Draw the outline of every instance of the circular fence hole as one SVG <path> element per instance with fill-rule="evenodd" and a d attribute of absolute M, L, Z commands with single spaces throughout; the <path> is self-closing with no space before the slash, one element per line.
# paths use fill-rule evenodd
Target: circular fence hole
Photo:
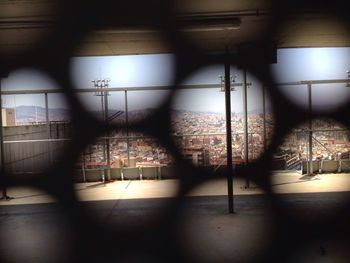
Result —
<path fill-rule="evenodd" d="M 80 52 L 76 52 L 77 56 L 71 59 L 71 72 L 76 94 L 85 107 L 86 111 L 90 113 L 100 120 L 111 123 L 116 120 L 117 114 L 119 119 L 127 122 L 131 124 L 144 120 L 151 114 L 156 111 L 159 107 L 169 96 L 174 77 L 174 69 L 175 65 L 174 56 L 168 53 L 164 54 L 154 54 L 150 51 L 138 51 L 133 49 L 131 44 L 131 50 L 127 49 L 130 46 L 122 40 L 118 41 L 113 38 L 113 34 L 124 34 L 112 31 L 112 33 L 105 32 L 101 32 L 102 36 L 106 37 L 106 43 L 99 42 L 95 45 L 108 45 L 108 47 L 116 49 L 115 55 L 110 55 L 114 53 L 107 50 L 108 56 L 100 56 L 104 53 L 99 51 L 103 48 L 96 47 L 96 51 L 99 56 L 94 56 L 95 47 L 90 47 L 90 42 L 82 44 L 82 49 L 86 45 L 93 50 L 86 51 L 85 56 L 79 56 Z M 140 37 L 137 33 L 135 37 Z M 147 40 L 143 39 L 142 41 L 147 42 Z"/>
<path fill-rule="evenodd" d="M 344 126 L 333 120 L 327 119 L 314 119 L 312 122 L 312 128 L 306 123 L 294 128 L 286 137 L 275 153 L 273 161 L 273 168 L 276 169 L 271 177 L 272 190 L 291 214 L 299 218 L 312 222 L 312 220 L 323 221 L 335 216 L 337 211 L 343 206 L 349 197 L 350 185 L 350 162 L 349 158 L 350 148 L 350 131 Z"/>
<path fill-rule="evenodd" d="M 5 165 L 5 169 L 9 174 L 19 175 L 40 174 L 46 171 L 50 165 L 54 165 L 61 161 L 62 155 L 68 144 L 72 135 L 71 114 L 69 105 L 67 103 L 63 93 L 55 82 L 46 74 L 38 70 L 25 68 L 17 70 L 10 73 L 8 77 L 2 80 L 2 110 L 3 132 Z"/>
<path fill-rule="evenodd" d="M 200 70 L 196 72 L 181 84 L 180 89 L 175 95 L 172 106 L 172 127 L 173 137 L 178 146 L 183 153 L 184 158 L 196 165 L 203 166 L 217 166 L 226 165 L 226 129 L 225 98 L 223 73 L 224 69 L 222 65 L 215 65 Z M 274 127 L 274 119 L 267 91 L 258 80 L 248 73 L 247 76 L 247 89 L 244 93 L 243 76 L 241 71 L 231 66 L 231 115 L 233 160 L 235 164 L 241 164 L 258 159 L 270 143 Z"/>
<path fill-rule="evenodd" d="M 161 145 L 157 139 L 138 132 L 129 131 L 128 135 L 117 132 L 109 131 L 109 136 L 102 136 L 96 140 L 94 144 L 88 146 L 82 154 L 76 166 L 74 173 L 75 188 L 77 197 L 99 221 L 106 221 L 112 224 L 131 224 L 142 225 L 151 220 L 155 220 L 163 215 L 170 204 L 177 194 L 179 185 L 179 177 L 174 160 L 169 152 Z"/>

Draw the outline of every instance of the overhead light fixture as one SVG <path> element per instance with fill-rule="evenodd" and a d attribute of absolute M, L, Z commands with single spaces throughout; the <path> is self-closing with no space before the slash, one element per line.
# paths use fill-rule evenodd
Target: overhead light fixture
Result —
<path fill-rule="evenodd" d="M 198 14 L 196 15 L 179 16 L 179 22 L 181 26 L 181 31 L 195 32 L 208 31 L 215 31 L 234 30 L 239 29 L 241 25 L 241 19 L 238 17 L 230 15 L 213 14 L 205 15 Z"/>

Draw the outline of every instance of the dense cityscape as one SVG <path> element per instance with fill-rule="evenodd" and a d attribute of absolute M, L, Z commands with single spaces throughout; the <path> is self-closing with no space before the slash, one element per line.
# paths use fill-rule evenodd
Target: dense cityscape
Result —
<path fill-rule="evenodd" d="M 173 138 L 183 153 L 185 158 L 197 165 L 206 165 L 217 166 L 226 163 L 226 147 L 225 118 L 224 114 L 182 111 L 174 111 L 172 116 Z M 134 133 L 130 133 L 127 139 L 125 132 L 109 134 L 110 140 L 111 164 L 115 166 L 134 166 L 171 165 L 174 161 L 165 148 L 161 146 L 157 140 Z M 339 125 L 332 121 L 314 120 L 313 125 L 313 159 L 328 159 L 349 158 L 348 153 L 350 149 L 349 132 Z M 293 158 L 298 160 L 307 160 L 308 130 L 306 126 L 293 130 L 276 153 L 276 157 L 283 155 L 287 160 Z M 263 119 L 262 114 L 248 114 L 248 160 L 250 161 L 258 158 L 264 150 Z M 232 117 L 233 143 L 233 163 L 244 163 L 244 120 L 242 115 L 233 113 Z M 85 162 L 92 164 L 105 161 L 103 138 L 97 143 L 90 146 L 85 153 Z M 273 118 L 271 114 L 265 114 L 267 146 L 272 137 L 273 129 Z M 128 161 L 128 150 L 129 152 L 129 164 Z"/>
<path fill-rule="evenodd" d="M 226 163 L 226 123 L 224 114 L 218 113 L 183 111 L 172 111 L 172 135 L 174 140 L 186 159 L 196 165 L 220 166 Z M 147 137 L 143 134 L 131 132 L 127 136 L 126 131 L 119 131 L 108 134 L 105 138 L 101 138 L 94 144 L 88 147 L 82 156 L 80 163 L 92 167 L 107 164 L 106 145 L 109 140 L 111 165 L 115 167 L 127 167 L 160 165 L 165 166 L 173 164 L 173 159 L 169 153 L 156 139 Z M 350 143 L 348 130 L 331 120 L 313 120 L 313 159 L 327 160 L 349 159 Z M 274 124 L 273 116 L 268 112 L 265 116 L 266 142 L 264 146 L 264 122 L 263 115 L 258 112 L 249 112 L 248 117 L 248 161 L 256 160 L 268 145 L 272 137 Z M 309 127 L 305 125 L 294 129 L 284 141 L 275 154 L 276 159 L 284 159 L 288 165 L 308 159 L 308 143 Z M 243 163 L 245 159 L 244 124 L 243 114 L 232 113 L 232 139 L 233 163 L 238 164 Z M 18 114 L 16 108 L 16 125 L 33 124 L 33 115 L 37 120 L 44 121 L 42 109 L 31 114 Z M 65 119 L 66 111 L 64 114 L 51 111 L 50 120 Z M 136 121 L 135 118 L 140 118 L 139 112 L 131 112 L 129 117 L 130 122 Z M 125 123 L 122 116 L 118 122 Z"/>
<path fill-rule="evenodd" d="M 180 111 L 174 111 L 172 116 L 173 138 L 183 153 L 185 158 L 197 165 L 210 165 L 214 166 L 226 164 L 226 132 L 225 115 L 218 113 L 211 113 Z M 157 140 L 137 134 L 132 133 L 127 137 L 124 132 L 109 134 L 110 140 L 110 152 L 112 166 L 134 166 L 171 165 L 173 161 L 169 153 L 161 146 Z M 327 159 L 348 158 L 348 152 L 350 151 L 349 132 L 334 122 L 330 121 L 314 120 L 313 125 L 313 159 Z M 308 155 L 308 131 L 307 127 L 300 127 L 293 130 L 280 147 L 275 157 L 284 156 L 287 162 L 292 158 L 298 161 L 307 159 Z M 262 114 L 248 114 L 248 160 L 253 160 L 258 158 L 264 150 L 263 119 Z M 244 163 L 244 120 L 241 114 L 232 113 L 232 135 L 233 163 Z M 100 139 L 96 144 L 90 146 L 84 153 L 86 163 L 95 164 L 99 162 L 103 163 L 106 159 L 104 152 L 104 139 Z M 267 146 L 271 139 L 273 131 L 273 118 L 271 114 L 265 114 Z"/>

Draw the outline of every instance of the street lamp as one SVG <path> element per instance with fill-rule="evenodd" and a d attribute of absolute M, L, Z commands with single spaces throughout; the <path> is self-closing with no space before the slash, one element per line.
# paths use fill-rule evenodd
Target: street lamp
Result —
<path fill-rule="evenodd" d="M 225 79 L 223 75 L 219 75 L 220 81 L 221 86 L 220 91 L 223 92 L 225 91 Z M 237 75 L 232 76 L 231 74 L 230 79 L 230 83 L 233 84 L 235 83 L 237 76 Z M 236 89 L 234 85 L 231 86 L 231 91 L 236 91 Z"/>
<path fill-rule="evenodd" d="M 95 80 L 92 80 L 93 85 L 94 89 L 94 95 L 97 96 L 101 97 L 102 117 L 104 122 L 107 123 L 109 115 L 108 110 L 108 96 L 110 95 L 108 90 L 110 79 L 99 79 Z M 109 134 L 107 130 L 107 138 L 104 139 L 103 148 L 103 158 L 106 163 L 107 167 L 107 180 L 110 180 L 110 147 Z M 103 179 L 104 183 L 105 181 L 105 176 Z"/>
<path fill-rule="evenodd" d="M 348 81 L 345 87 L 350 87 L 350 70 L 346 70 L 347 76 Z"/>

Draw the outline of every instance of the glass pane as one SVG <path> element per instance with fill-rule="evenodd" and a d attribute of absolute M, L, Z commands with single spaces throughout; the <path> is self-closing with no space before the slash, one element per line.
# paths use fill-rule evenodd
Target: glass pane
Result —
<path fill-rule="evenodd" d="M 128 90 L 128 98 L 130 95 L 130 103 L 129 108 L 132 122 L 133 111 L 139 111 L 151 108 L 156 108 L 164 99 L 166 92 L 157 92 L 147 91 L 148 87 L 161 86 L 167 86 L 171 85 L 173 80 L 174 60 L 172 54 L 160 54 L 158 55 L 140 55 L 93 57 L 77 57 L 72 59 L 72 72 L 74 84 L 77 89 L 83 89 L 94 88 L 92 81 L 101 79 L 108 80 L 108 88 L 113 88 L 123 90 Z M 97 98 L 92 98 L 93 95 L 101 95 L 101 92 L 95 92 L 88 95 L 88 93 L 77 93 L 86 109 L 100 119 L 104 119 L 102 112 L 104 108 L 104 100 L 103 96 L 97 96 Z M 122 96 L 124 96 L 124 91 L 120 91 L 121 96 L 118 95 L 114 102 L 112 98 L 108 97 L 111 110 L 120 110 L 125 111 Z M 139 92 L 131 91 L 135 88 L 143 90 Z"/>
<path fill-rule="evenodd" d="M 127 95 L 128 99 L 128 109 L 129 119 L 130 123 L 136 122 L 142 120 L 146 118 L 157 109 L 158 106 L 166 99 L 170 92 L 170 90 L 146 90 L 144 91 L 128 91 Z"/>
<path fill-rule="evenodd" d="M 348 83 L 341 83 L 337 84 L 312 84 L 312 106 L 313 110 L 320 111 L 325 111 L 335 109 L 342 105 L 348 101 L 350 97 L 350 88 L 346 86 Z"/>
<path fill-rule="evenodd" d="M 44 74 L 38 71 L 26 69 L 14 71 L 3 81 L 4 93 L 11 92 L 16 92 L 16 95 L 2 95 L 2 103 L 3 131 L 5 158 L 4 166 L 7 171 L 14 174 L 34 174 L 44 172 L 48 166 L 58 162 L 64 149 L 68 142 L 71 132 L 71 127 L 67 122 L 70 118 L 68 106 L 66 105 L 62 94 L 54 94 L 48 93 L 48 112 L 46 112 L 45 97 L 44 93 L 40 94 L 34 94 L 41 91 L 43 92 L 58 88 L 54 81 Z"/>
<path fill-rule="evenodd" d="M 272 71 L 278 83 L 320 80 L 324 81 L 345 80 L 342 84 L 312 84 L 312 98 L 314 111 L 327 111 L 335 109 L 349 101 L 350 93 L 349 89 L 345 87 L 347 83 L 345 78 L 348 78 L 346 71 L 350 69 L 350 48 L 346 47 L 342 48 L 297 48 L 279 49 L 277 59 L 278 63 L 271 66 Z M 280 85 L 281 90 L 290 100 L 308 110 L 308 100 L 307 85 L 298 85 L 296 82 L 296 85 L 284 86 Z"/>
<path fill-rule="evenodd" d="M 4 114 L 3 122 L 4 126 L 26 125 L 31 124 L 38 124 L 46 122 L 46 117 L 45 102 L 44 95 L 40 94 L 26 94 L 24 95 L 2 95 L 3 103 L 3 116 Z"/>
<path fill-rule="evenodd" d="M 48 94 L 48 99 L 49 117 L 49 121 L 52 122 L 69 122 L 71 119 L 71 115 L 70 108 L 66 101 L 65 96 L 61 93 L 51 93 L 53 94 Z"/>
<path fill-rule="evenodd" d="M 173 105 L 172 120 L 173 134 L 178 145 L 181 148 L 186 159 L 196 165 L 219 165 L 226 161 L 226 127 L 224 111 L 224 93 L 217 89 L 196 89 L 180 90 L 177 94 Z"/>

